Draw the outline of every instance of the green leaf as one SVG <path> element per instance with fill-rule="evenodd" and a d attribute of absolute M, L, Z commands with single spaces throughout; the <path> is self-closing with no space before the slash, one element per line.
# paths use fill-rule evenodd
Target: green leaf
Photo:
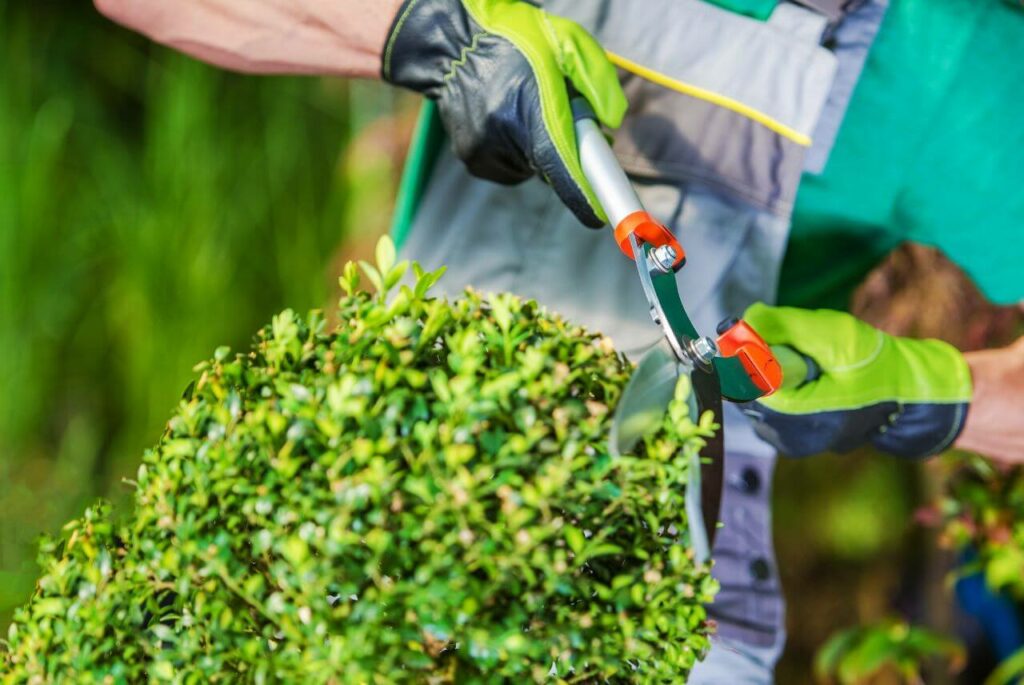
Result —
<path fill-rule="evenodd" d="M 402 261 L 389 270 L 384 280 L 384 287 L 385 291 L 390 292 L 399 282 L 403 278 L 409 267 L 409 261 Z"/>
<path fill-rule="evenodd" d="M 614 555 L 620 555 L 625 552 L 621 546 L 609 543 L 592 543 L 585 547 L 578 560 L 578 563 L 583 563 L 600 557 Z"/>
<path fill-rule="evenodd" d="M 149 628 L 150 630 L 157 639 L 163 642 L 169 643 L 175 641 L 175 633 L 169 626 L 161 624 L 155 624 Z"/>
<path fill-rule="evenodd" d="M 564 535 L 567 543 L 572 551 L 577 554 L 580 554 L 583 550 L 586 541 L 581 529 L 571 525 L 566 525 L 564 529 Z"/>
<path fill-rule="evenodd" d="M 383 277 L 377 268 L 365 261 L 359 261 L 359 267 L 370 281 L 377 293 L 383 297 L 386 293 Z"/>
<path fill-rule="evenodd" d="M 416 295 L 420 298 L 424 297 L 429 291 L 440 279 L 446 271 L 448 267 L 442 267 L 435 271 L 419 275 L 415 289 Z"/>
<path fill-rule="evenodd" d="M 38 616 L 42 617 L 63 615 L 67 610 L 67 605 L 64 599 L 57 597 L 50 597 L 37 600 L 33 606 L 34 613 Z"/>
<path fill-rule="evenodd" d="M 175 679 L 175 670 L 173 664 L 167 661 L 156 661 L 149 670 L 149 676 L 156 681 L 170 681 Z"/>
<path fill-rule="evenodd" d="M 860 638 L 861 632 L 859 628 L 855 628 L 842 631 L 832 636 L 819 650 L 816 655 L 814 669 L 816 677 L 820 680 L 826 680 L 838 671 L 842 658 L 850 651 Z"/>
<path fill-rule="evenodd" d="M 393 241 L 388 235 L 384 235 L 378 241 L 375 252 L 377 270 L 381 274 L 388 274 L 394 267 L 397 255 L 395 246 Z"/>
<path fill-rule="evenodd" d="M 343 274 L 339 279 L 339 284 L 343 291 L 350 297 L 355 294 L 359 287 L 360 281 L 359 271 L 355 262 L 347 262 L 343 270 Z"/>

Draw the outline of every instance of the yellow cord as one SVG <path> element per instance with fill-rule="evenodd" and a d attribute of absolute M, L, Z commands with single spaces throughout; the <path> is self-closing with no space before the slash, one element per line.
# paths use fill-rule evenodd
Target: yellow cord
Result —
<path fill-rule="evenodd" d="M 732 98 L 694 85 L 685 83 L 643 66 L 615 53 L 607 52 L 608 57 L 613 64 L 642 78 L 664 87 L 727 109 L 750 119 L 764 126 L 770 130 L 804 147 L 810 147 L 812 142 L 811 137 L 788 126 L 766 114 Z"/>

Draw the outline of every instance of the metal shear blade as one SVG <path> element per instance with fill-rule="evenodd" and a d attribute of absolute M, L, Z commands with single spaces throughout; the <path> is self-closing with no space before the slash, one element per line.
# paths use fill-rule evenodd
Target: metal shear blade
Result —
<path fill-rule="evenodd" d="M 627 453 L 647 434 L 657 429 L 673 396 L 680 375 L 688 374 L 691 382 L 690 415 L 695 424 L 706 411 L 712 412 L 715 423 L 721 426 L 723 417 L 721 389 L 714 364 L 695 361 L 689 350 L 699 335 L 682 306 L 674 271 L 660 268 L 651 256 L 652 247 L 629 237 L 641 283 L 654 320 L 664 333 L 664 339 L 643 356 L 618 405 L 612 428 L 611 443 L 613 452 Z M 699 559 L 708 559 L 713 544 L 719 516 L 723 478 L 724 444 L 720 430 L 707 440 L 698 464 L 693 464 L 693 476 L 688 485 L 687 499 L 691 541 Z"/>

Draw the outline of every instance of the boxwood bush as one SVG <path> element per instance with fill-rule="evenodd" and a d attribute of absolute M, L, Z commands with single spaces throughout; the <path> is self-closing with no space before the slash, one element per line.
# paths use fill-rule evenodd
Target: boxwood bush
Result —
<path fill-rule="evenodd" d="M 202 365 L 156 447 L 145 454 L 136 479 L 133 514 L 120 522 L 100 503 L 41 546 L 42 575 L 31 603 L 18 611 L 4 646 L 4 682 L 254 682 L 681 682 L 708 646 L 710 626 L 704 607 L 716 589 L 706 566 L 694 563 L 685 533 L 684 485 L 691 456 L 714 427 L 707 419 L 695 425 L 686 416 L 684 383 L 662 429 L 630 455 L 612 460 L 606 446 L 610 414 L 631 370 L 605 339 L 509 295 L 485 298 L 471 291 L 453 302 L 428 295 L 440 273 L 416 272 L 411 285 L 398 287 L 410 265 L 395 262 L 394 249 L 386 240 L 378 248 L 377 266 L 361 265 L 376 294 L 361 292 L 359 268 L 349 263 L 340 282 L 346 291 L 330 331 L 322 315 L 283 312 L 258 334 L 251 350 L 234 356 L 224 348 Z"/>

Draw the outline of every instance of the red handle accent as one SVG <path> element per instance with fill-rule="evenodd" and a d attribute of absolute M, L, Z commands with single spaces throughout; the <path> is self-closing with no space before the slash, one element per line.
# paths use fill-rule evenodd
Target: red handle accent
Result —
<path fill-rule="evenodd" d="M 636 235 L 638 242 L 643 243 L 648 243 L 655 247 L 670 245 L 675 249 L 677 256 L 674 266 L 678 269 L 685 261 L 685 252 L 682 246 L 669 229 L 657 221 L 648 212 L 640 210 L 630 214 L 617 225 L 614 230 L 615 239 L 623 253 L 632 259 L 633 255 L 629 240 L 629 235 Z"/>
<path fill-rule="evenodd" d="M 754 384 L 768 396 L 780 388 L 783 380 L 783 369 L 771 351 L 770 347 L 746 321 L 738 320 L 720 335 L 717 342 L 721 355 L 727 357 L 737 356 Z"/>

